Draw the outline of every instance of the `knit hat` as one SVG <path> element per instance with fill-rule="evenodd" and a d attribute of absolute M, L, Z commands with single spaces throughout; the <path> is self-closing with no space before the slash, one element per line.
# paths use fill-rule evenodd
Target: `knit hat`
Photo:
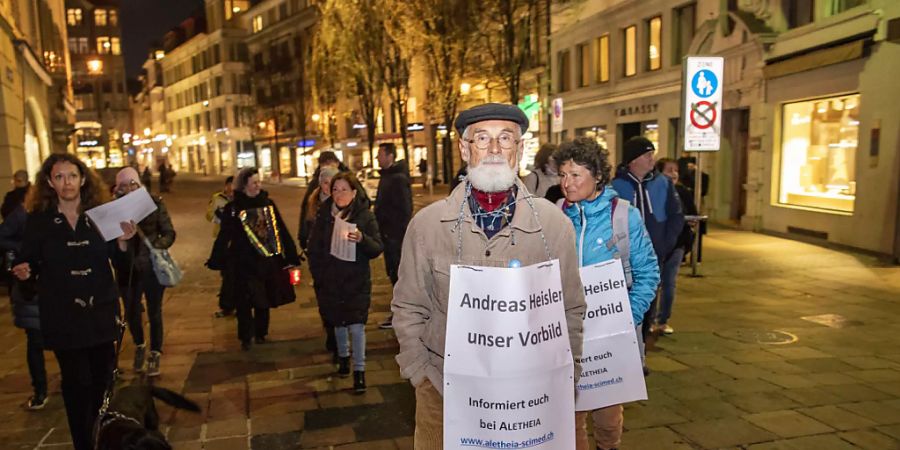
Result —
<path fill-rule="evenodd" d="M 642 136 L 636 136 L 631 138 L 624 143 L 622 164 L 627 166 L 631 162 L 646 153 L 655 151 L 654 146 L 650 140 Z"/>
<path fill-rule="evenodd" d="M 331 166 L 325 166 L 320 169 L 319 177 L 320 181 L 323 178 L 332 178 L 339 173 L 338 168 Z"/>
<path fill-rule="evenodd" d="M 454 125 L 458 134 L 462 135 L 466 128 L 470 125 L 479 122 L 490 120 L 504 120 L 514 122 L 518 124 L 523 134 L 527 131 L 529 124 L 528 118 L 520 108 L 514 105 L 495 103 L 488 103 L 473 107 L 460 113 L 457 118 Z"/>

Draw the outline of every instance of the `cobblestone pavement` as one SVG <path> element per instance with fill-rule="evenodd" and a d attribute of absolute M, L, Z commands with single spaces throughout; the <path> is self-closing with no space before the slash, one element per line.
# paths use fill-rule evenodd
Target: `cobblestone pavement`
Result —
<path fill-rule="evenodd" d="M 752 233 L 714 229 L 706 239 L 702 279 L 681 274 L 672 324 L 676 333 L 651 342 L 648 363 L 653 372 L 647 379 L 650 400 L 626 406 L 623 449 L 900 449 L 900 349 L 895 342 L 900 316 L 900 267 L 882 265 L 872 258 Z M 308 278 L 298 292 L 298 302 L 272 311 L 271 342 L 241 353 L 233 318 L 213 319 L 219 278 L 203 267 L 213 236 L 203 216 L 208 195 L 219 186 L 219 179 L 179 178 L 166 200 L 179 234 L 173 253 L 187 271 L 184 284 L 167 292 L 164 310 L 166 332 L 161 375 L 156 383 L 185 393 L 204 408 L 200 415 L 159 406 L 165 431 L 176 449 L 412 449 L 414 398 L 412 389 L 400 378 L 393 358 L 398 348 L 392 332 L 376 328 L 389 309 L 390 287 L 380 259 L 375 262 L 372 312 L 368 326 L 367 394 L 358 397 L 350 392 L 350 380 L 337 378 L 323 345 L 323 335 Z M 21 406 L 31 391 L 26 367 L 24 332 L 12 327 L 8 301 L 0 299 L 0 447 L 6 449 L 71 449 L 59 389 L 58 369 L 51 353 L 46 353 L 51 390 L 50 403 L 42 412 L 26 412 Z M 268 185 L 291 229 L 295 231 L 302 189 Z M 133 347 L 128 338 L 120 360 L 126 384 L 134 377 L 130 369 Z M 416 195 L 417 208 L 438 196 Z"/>

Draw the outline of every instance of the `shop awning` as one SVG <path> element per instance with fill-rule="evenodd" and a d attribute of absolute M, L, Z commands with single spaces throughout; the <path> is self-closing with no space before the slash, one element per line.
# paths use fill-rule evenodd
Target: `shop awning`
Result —
<path fill-rule="evenodd" d="M 763 68 L 763 72 L 766 79 L 776 78 L 817 68 L 853 60 L 857 59 L 863 56 L 866 39 L 859 39 L 850 42 L 831 47 L 813 51 L 770 64 Z"/>

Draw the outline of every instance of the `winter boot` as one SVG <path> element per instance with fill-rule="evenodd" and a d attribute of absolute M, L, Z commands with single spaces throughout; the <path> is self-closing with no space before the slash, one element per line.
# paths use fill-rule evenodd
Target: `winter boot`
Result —
<path fill-rule="evenodd" d="M 353 389 L 356 394 L 362 394 L 366 392 L 365 373 L 364 371 L 354 371 L 354 380 Z"/>
<path fill-rule="evenodd" d="M 154 377 L 159 376 L 160 372 L 160 361 L 161 353 L 157 351 L 151 351 L 149 357 L 147 361 L 147 377 Z"/>
<path fill-rule="evenodd" d="M 146 353 L 146 345 L 137 345 L 135 348 L 133 368 L 136 373 L 144 372 L 144 368 Z"/>
<path fill-rule="evenodd" d="M 350 373 L 350 366 L 349 368 L 350 361 L 350 357 L 340 357 L 339 362 L 338 375 L 343 378 L 348 377 Z"/>

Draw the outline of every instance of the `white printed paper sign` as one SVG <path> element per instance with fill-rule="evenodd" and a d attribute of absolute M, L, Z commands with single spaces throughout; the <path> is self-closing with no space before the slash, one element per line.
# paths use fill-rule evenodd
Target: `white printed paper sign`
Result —
<path fill-rule="evenodd" d="M 144 186 L 112 201 L 93 208 L 84 212 L 94 224 L 106 242 L 121 237 L 124 233 L 121 228 L 121 222 L 127 222 L 132 221 L 137 224 L 158 208 Z"/>
<path fill-rule="evenodd" d="M 640 355 L 640 350 L 631 311 L 626 281 L 620 259 L 614 259 L 595 265 L 582 267 L 580 272 L 587 305 L 584 321 L 584 345 L 581 362 L 582 371 L 577 387 L 576 409 L 582 412 L 633 401 L 647 399 L 647 395 Z"/>
<path fill-rule="evenodd" d="M 330 254 L 337 258 L 344 261 L 355 262 L 356 258 L 356 242 L 350 241 L 347 236 L 349 232 L 353 232 L 357 230 L 357 225 L 346 221 L 339 217 L 335 217 L 332 236 Z"/>
<path fill-rule="evenodd" d="M 520 268 L 501 268 L 452 265 L 451 269 L 444 370 L 444 449 L 479 448 L 534 448 L 550 450 L 574 448 L 574 388 L 573 363 L 564 306 L 558 260 Z"/>

